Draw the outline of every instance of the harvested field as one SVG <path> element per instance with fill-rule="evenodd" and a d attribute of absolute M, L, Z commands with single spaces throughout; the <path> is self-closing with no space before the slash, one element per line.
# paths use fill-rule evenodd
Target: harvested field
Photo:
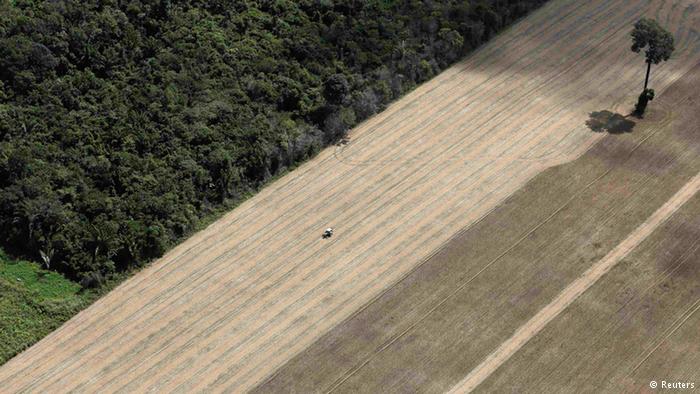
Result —
<path fill-rule="evenodd" d="M 528 342 L 586 291 L 623 259 L 655 230 L 683 205 L 700 191 L 700 172 L 678 192 L 625 239 L 604 257 L 593 265 L 565 289 L 549 304 L 543 308 L 532 318 L 515 332 L 512 337 L 505 341 L 478 366 L 471 371 L 467 377 L 452 388 L 451 392 L 471 392 Z M 672 324 L 669 328 L 669 335 L 673 333 L 680 325 L 684 324 L 686 319 L 695 312 L 700 304 L 700 299 L 689 306 L 680 316 L 680 322 Z M 692 249 L 696 249 L 694 240 L 691 245 Z M 600 380 L 600 376 L 591 376 L 596 380 Z M 700 235 L 695 233 L 696 238 Z M 582 323 L 580 327 L 586 326 Z"/>
<path fill-rule="evenodd" d="M 700 290 L 697 285 L 700 278 L 700 194 L 696 196 L 678 211 L 671 219 L 591 289 L 579 299 L 479 387 L 479 391 L 488 392 L 496 391 L 539 392 L 542 386 L 554 391 L 567 391 L 574 387 L 582 392 L 644 392 L 652 380 L 672 382 L 694 382 L 696 391 L 700 382 Z"/>
<path fill-rule="evenodd" d="M 376 392 L 383 390 L 406 392 L 443 392 L 451 389 L 511 338 L 518 328 L 522 327 L 580 278 L 591 268 L 606 263 L 605 257 L 620 257 L 645 238 L 666 216 L 684 200 L 669 201 L 681 188 L 691 192 L 696 188 L 700 169 L 700 127 L 697 120 L 697 101 L 692 97 L 700 88 L 700 69 L 699 65 L 670 88 L 658 104 L 672 109 L 666 122 L 638 121 L 633 133 L 606 137 L 575 162 L 545 171 L 482 220 L 455 238 L 434 256 L 350 319 L 345 321 L 288 363 L 256 391 L 263 392 L 296 391 Z M 525 360 L 493 389 L 518 392 L 530 387 L 541 392 L 538 370 Z M 568 329 L 586 336 L 589 320 L 596 320 L 597 308 L 591 308 L 587 316 L 576 316 L 570 326 L 552 331 L 531 354 L 539 357 L 557 349 L 548 341 Z M 652 330 L 666 333 L 680 311 L 669 310 L 665 322 L 658 320 Z M 675 241 L 694 241 L 677 251 L 692 253 L 698 229 L 687 228 L 688 233 Z M 615 370 L 598 369 L 592 364 L 591 368 L 602 376 L 586 376 L 599 382 Z M 564 372 L 576 376 L 578 364 L 572 367 L 552 362 Z M 579 380 L 567 385 L 552 385 L 559 389 L 589 387 Z M 635 279 L 638 272 L 626 271 L 630 278 L 620 278 L 616 284 Z M 579 363 L 577 352 L 562 354 Z M 656 336 L 651 334 L 644 343 L 651 346 Z M 571 345 L 583 344 L 576 338 Z M 618 357 L 630 356 L 623 351 Z"/>
<path fill-rule="evenodd" d="M 675 58 L 652 71 L 652 85 L 660 94 L 700 61 L 700 11 L 693 0 L 607 1 L 554 0 L 489 44 L 352 131 L 349 144 L 325 151 L 184 243 L 64 325 L 60 329 L 0 368 L 0 391 L 243 391 L 254 387 L 364 305 L 370 305 L 354 317 L 374 316 L 368 327 L 391 327 L 376 339 L 368 332 L 359 356 L 374 355 L 392 337 L 410 328 L 404 352 L 417 344 L 434 347 L 424 357 L 453 358 L 440 374 L 404 376 L 426 365 L 417 352 L 395 368 L 390 381 L 427 389 L 449 388 L 513 331 L 512 325 L 526 320 L 590 265 L 589 257 L 601 258 L 697 172 L 693 140 L 687 135 L 664 151 L 639 142 L 654 130 L 639 122 L 632 132 L 598 145 L 582 168 L 570 174 L 558 167 L 537 185 L 518 193 L 521 197 L 544 185 L 553 187 L 523 207 L 510 201 L 458 237 L 491 231 L 492 238 L 472 245 L 463 257 L 447 258 L 443 266 L 420 264 L 462 229 L 474 224 L 545 168 L 574 159 L 606 135 L 590 131 L 586 123 L 591 112 L 627 106 L 642 84 L 643 58 L 629 51 L 630 26 L 641 16 L 653 16 L 672 31 L 677 41 Z M 315 344 L 268 382 L 267 388 L 291 388 L 275 384 L 290 376 L 312 388 L 368 389 L 378 381 L 374 361 L 357 364 L 354 343 L 330 360 L 319 355 L 307 379 L 284 373 L 317 348 Z M 440 315 L 433 322 L 459 330 L 461 344 L 424 340 L 433 336 L 427 324 L 418 325 L 426 311 L 460 307 L 483 313 L 475 324 L 454 326 L 467 315 Z M 673 122 L 678 102 L 672 101 L 648 121 L 662 128 Z M 456 354 L 476 332 L 481 333 L 466 362 Z M 403 299 L 386 298 L 408 285 L 417 286 Z M 321 231 L 330 225 L 337 229 L 332 239 L 320 240 Z M 375 362 L 389 362 L 399 340 Z M 456 290 L 465 291 L 465 298 L 440 301 Z M 395 304 L 378 308 L 386 315 L 369 315 L 386 299 Z M 542 223 L 542 231 L 529 232 L 534 223 Z M 387 293 L 381 292 L 412 273 Z M 480 271 L 479 280 L 463 282 Z M 435 257 L 451 253 L 449 248 L 440 250 Z M 486 269 L 498 259 L 498 270 Z M 531 286 L 547 279 L 547 287 Z M 443 338 L 456 338 L 450 331 Z"/>

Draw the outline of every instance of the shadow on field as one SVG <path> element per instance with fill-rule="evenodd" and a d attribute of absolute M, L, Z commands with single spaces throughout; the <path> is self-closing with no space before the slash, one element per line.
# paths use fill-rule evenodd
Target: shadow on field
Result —
<path fill-rule="evenodd" d="M 606 110 L 598 111 L 590 113 L 590 118 L 586 121 L 586 125 L 594 132 L 606 132 L 612 134 L 619 134 L 631 132 L 636 123 L 623 115 Z"/>

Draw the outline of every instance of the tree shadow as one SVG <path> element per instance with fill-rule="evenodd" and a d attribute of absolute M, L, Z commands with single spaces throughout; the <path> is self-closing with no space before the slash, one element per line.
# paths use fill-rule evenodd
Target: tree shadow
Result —
<path fill-rule="evenodd" d="M 586 125 L 594 132 L 606 132 L 612 134 L 619 134 L 631 132 L 636 124 L 634 121 L 630 120 L 626 116 L 606 110 L 596 111 L 590 113 L 590 118 L 586 121 Z"/>

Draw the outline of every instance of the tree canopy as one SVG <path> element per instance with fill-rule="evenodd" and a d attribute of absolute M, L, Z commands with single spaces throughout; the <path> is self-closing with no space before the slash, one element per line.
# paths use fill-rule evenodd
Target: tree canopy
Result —
<path fill-rule="evenodd" d="M 667 61 L 674 50 L 674 39 L 672 35 L 658 24 L 654 19 L 643 18 L 635 23 L 632 33 L 633 43 L 631 50 L 637 53 L 644 49 L 647 63 L 658 64 L 662 61 Z"/>
<path fill-rule="evenodd" d="M 437 2 L 429 0 L 356 1 L 280 0 L 219 1 L 207 0 L 117 0 L 95 1 L 63 0 L 0 0 L 0 245 L 13 255 L 33 259 L 88 285 L 98 283 L 102 277 L 142 265 L 196 229 L 204 218 L 234 205 L 276 175 L 314 155 L 321 148 L 343 137 L 346 130 L 433 75 L 545 0 L 450 0 Z"/>
<path fill-rule="evenodd" d="M 638 53 L 645 48 L 645 54 L 647 67 L 643 91 L 640 95 L 637 102 L 634 113 L 641 118 L 646 110 L 649 101 L 653 100 L 655 94 L 653 89 L 648 89 L 649 78 L 652 64 L 656 64 L 669 59 L 674 49 L 674 40 L 672 35 L 664 29 L 654 20 L 646 18 L 642 18 L 635 24 L 632 32 L 633 44 L 631 48 L 633 52 Z"/>

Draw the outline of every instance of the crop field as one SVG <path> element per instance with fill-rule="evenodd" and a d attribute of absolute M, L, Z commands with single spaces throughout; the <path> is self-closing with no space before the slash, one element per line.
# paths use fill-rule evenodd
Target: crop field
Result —
<path fill-rule="evenodd" d="M 375 392 L 383 390 L 406 392 L 438 392 L 464 388 L 489 376 L 515 352 L 511 362 L 526 353 L 532 358 L 546 357 L 547 366 L 524 359 L 517 366 L 503 365 L 510 373 L 493 385 L 486 379 L 484 387 L 498 391 L 541 391 L 541 387 L 588 389 L 604 387 L 609 374 L 631 372 L 631 368 L 613 361 L 641 362 L 638 354 L 648 351 L 689 313 L 699 297 L 694 274 L 700 228 L 697 195 L 687 206 L 683 205 L 700 187 L 700 131 L 695 94 L 700 87 L 700 64 L 675 83 L 659 104 L 675 111 L 637 122 L 632 133 L 607 136 L 575 162 L 545 171 L 474 226 L 463 233 L 392 288 L 298 355 L 258 388 L 258 392 L 287 391 L 305 392 L 322 388 L 342 392 Z M 562 313 L 549 303 L 573 294 L 571 301 L 585 289 L 580 282 L 592 284 L 588 269 L 611 263 L 616 280 L 605 277 L 581 300 L 585 300 L 605 285 L 605 295 L 594 298 L 597 303 L 581 314 L 578 300 L 550 326 L 545 326 L 548 339 L 539 339 L 532 327 Z M 629 320 L 633 312 L 643 321 L 649 309 L 639 309 L 648 298 L 660 302 L 651 290 L 660 287 L 670 300 L 651 322 Z M 584 339 L 592 330 L 590 322 L 597 322 L 606 328 L 595 338 L 608 341 L 596 347 Z M 676 368 L 681 378 L 689 378 L 693 359 L 680 359 Z M 675 217 L 662 225 L 681 205 L 685 213 L 681 221 Z M 573 380 L 558 381 L 549 371 L 554 370 Z M 673 366 L 665 366 L 666 377 L 672 379 Z M 653 252 L 636 259 L 649 244 Z M 532 340 L 521 352 L 517 352 L 522 341 Z M 635 312 L 613 309 L 625 304 Z M 578 374 L 586 365 L 591 372 Z M 577 348 L 570 352 L 558 345 Z M 599 315 L 605 307 L 611 315 Z M 646 241 L 647 236 L 658 227 L 658 231 Z M 697 334 L 680 340 L 690 342 Z M 612 342 L 619 347 L 602 348 Z M 566 315 L 567 327 L 560 327 Z M 581 336 L 570 339 L 571 332 Z M 612 298 L 618 303 L 607 306 Z M 602 356 L 609 364 L 599 363 Z M 618 332 L 623 328 L 633 332 Z"/>
<path fill-rule="evenodd" d="M 700 279 L 700 255 L 698 251 L 700 236 L 700 195 L 696 195 L 685 205 L 662 227 L 619 264 L 589 292 L 580 297 L 577 301 L 479 387 L 481 391 L 536 391 L 539 386 L 561 391 L 573 387 L 585 391 L 642 391 L 648 388 L 651 381 L 686 382 L 698 382 L 700 359 L 700 333 L 697 328 L 700 323 L 700 295 L 697 284 Z"/>
<path fill-rule="evenodd" d="M 687 97 L 699 89 L 700 8 L 695 0 L 554 0 L 449 69 L 350 132 L 348 143 L 321 152 L 317 157 L 268 187 L 101 299 L 47 337 L 0 368 L 0 391 L 376 391 L 379 389 L 448 391 L 560 293 L 563 289 L 627 238 L 700 171 L 697 103 Z M 658 95 L 647 118 L 637 122 L 631 133 L 613 135 L 591 131 L 591 113 L 608 110 L 629 113 L 643 82 L 644 58 L 629 51 L 631 25 L 643 15 L 656 18 L 676 36 L 676 51 L 670 61 L 652 69 L 652 85 Z M 541 349 L 551 344 L 538 338 L 555 335 L 549 325 L 500 366 L 482 385 L 503 389 L 517 376 L 525 384 L 522 363 L 532 366 L 533 361 L 565 369 L 547 378 L 565 380 L 567 370 L 554 359 L 541 359 Z M 552 318 L 550 325 L 569 325 L 567 338 L 585 334 L 580 315 L 567 316 L 596 301 L 594 315 L 615 308 L 605 292 L 627 277 L 617 264 L 578 301 Z M 663 241 L 683 249 L 682 240 L 655 234 L 628 256 L 648 256 L 635 261 L 635 268 L 653 267 L 659 262 L 649 255 Z M 647 352 L 658 346 L 635 371 L 640 378 L 649 374 L 646 363 L 664 364 L 656 359 L 679 339 L 638 343 Z M 697 226 L 682 210 L 663 226 Z M 621 326 L 636 316 L 640 301 L 630 302 L 629 314 L 616 314 Z M 681 309 L 664 309 L 655 318 L 671 325 Z M 628 293 L 653 285 L 635 276 Z M 328 240 L 320 239 L 324 228 L 333 226 L 336 234 Z M 652 325 L 655 334 L 667 335 L 668 325 Z M 616 338 L 600 334 L 600 347 Z M 684 324 L 674 333 L 694 335 Z"/>

